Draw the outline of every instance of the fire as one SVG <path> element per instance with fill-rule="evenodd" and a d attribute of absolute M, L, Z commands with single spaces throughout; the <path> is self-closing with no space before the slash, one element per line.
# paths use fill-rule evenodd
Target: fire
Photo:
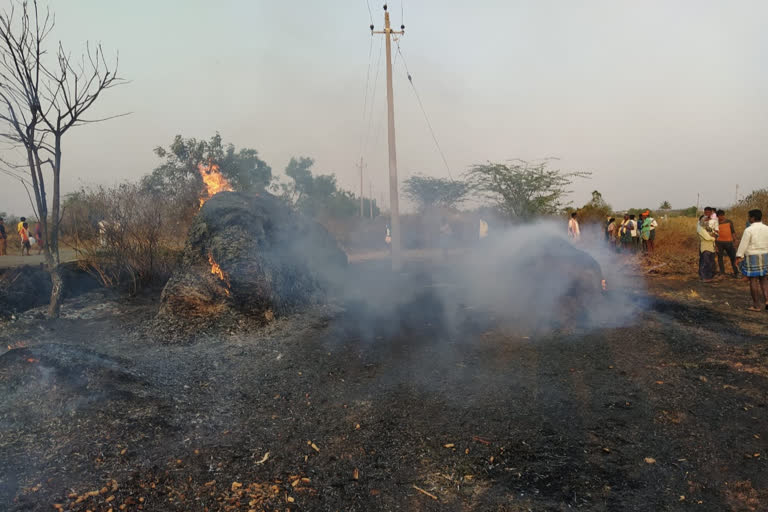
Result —
<path fill-rule="evenodd" d="M 218 165 L 212 163 L 208 165 L 198 164 L 198 170 L 206 186 L 206 196 L 201 198 L 200 199 L 200 207 L 202 207 L 204 203 L 214 195 L 220 192 L 227 191 L 234 191 L 230 184 L 221 173 Z"/>
<path fill-rule="evenodd" d="M 225 282 L 229 289 L 230 284 L 229 279 L 225 272 L 221 268 L 209 252 L 208 259 L 209 263 L 211 266 L 211 274 L 217 276 L 220 280 Z M 229 290 L 226 290 L 226 291 L 229 296 Z"/>
<path fill-rule="evenodd" d="M 30 363 L 38 363 L 39 361 L 39 359 L 33 358 L 27 358 L 26 361 Z"/>
<path fill-rule="evenodd" d="M 10 350 L 18 348 L 25 348 L 27 345 L 27 343 L 23 341 L 20 341 L 9 345 L 7 345 L 7 350 L 11 351 Z"/>

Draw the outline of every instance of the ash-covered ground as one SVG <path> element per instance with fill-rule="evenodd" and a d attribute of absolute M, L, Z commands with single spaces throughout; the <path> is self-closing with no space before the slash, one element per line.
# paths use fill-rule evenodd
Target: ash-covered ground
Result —
<path fill-rule="evenodd" d="M 504 313 L 458 299 L 448 304 L 444 298 L 465 296 L 447 264 L 441 272 L 424 273 L 425 262 L 410 262 L 401 274 L 390 274 L 387 261 L 352 265 L 350 280 L 358 291 L 336 304 L 274 321 L 264 329 L 220 328 L 201 333 L 184 343 L 167 343 L 156 337 L 157 295 L 126 299 L 95 291 L 66 303 L 62 319 L 48 322 L 32 311 L 0 327 L 0 345 L 13 347 L 0 360 L 0 510 L 150 511 L 259 510 L 432 510 L 557 511 L 768 510 L 768 315 L 746 313 L 747 285 L 733 280 L 705 286 L 691 280 L 633 277 L 591 307 L 603 311 L 593 322 L 543 328 L 540 322 L 511 321 Z"/>

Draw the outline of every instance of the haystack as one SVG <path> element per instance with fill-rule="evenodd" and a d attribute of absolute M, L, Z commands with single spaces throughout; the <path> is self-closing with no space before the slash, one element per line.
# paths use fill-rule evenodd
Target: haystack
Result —
<path fill-rule="evenodd" d="M 193 320 L 196 325 L 200 320 L 213 321 L 235 314 L 270 320 L 272 316 L 289 313 L 309 304 L 322 302 L 331 288 L 339 281 L 347 263 L 347 256 L 339 247 L 335 239 L 319 224 L 298 214 L 272 194 L 249 195 L 233 192 L 223 192 L 215 195 L 203 205 L 190 228 L 181 265 L 168 282 L 161 296 L 159 319 Z"/>

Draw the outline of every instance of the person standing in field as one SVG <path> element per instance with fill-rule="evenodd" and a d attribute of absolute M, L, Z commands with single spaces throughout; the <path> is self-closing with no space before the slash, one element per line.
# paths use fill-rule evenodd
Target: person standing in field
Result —
<path fill-rule="evenodd" d="M 637 221 L 635 219 L 635 215 L 631 214 L 629 217 L 631 225 L 631 231 L 630 229 L 631 237 L 631 247 L 634 252 L 638 252 L 640 248 L 640 239 L 638 225 Z"/>
<path fill-rule="evenodd" d="M 646 210 L 641 217 L 643 221 L 641 229 L 641 235 L 644 253 L 652 253 L 654 249 L 655 231 L 658 224 L 656 220 L 650 216 L 650 211 Z"/>
<path fill-rule="evenodd" d="M 24 235 L 26 219 L 25 217 L 20 217 L 20 221 L 17 225 L 17 233 L 19 236 L 20 242 L 20 246 L 22 251 L 22 255 L 23 255 L 24 249 Z M 27 234 L 27 239 L 28 237 L 28 232 Z"/>
<path fill-rule="evenodd" d="M 26 255 L 29 256 L 31 247 L 29 238 L 28 227 L 28 223 L 24 222 L 20 231 L 21 243 L 21 255 L 24 256 L 26 250 Z"/>
<path fill-rule="evenodd" d="M 714 261 L 715 242 L 716 238 L 712 235 L 708 229 L 708 224 L 709 220 L 706 215 L 702 215 L 699 219 L 697 226 L 697 232 L 699 239 L 700 258 L 699 259 L 699 276 L 702 282 L 712 282 L 714 278 L 715 260 Z"/>
<path fill-rule="evenodd" d="M 479 224 L 479 240 L 481 241 L 488 237 L 489 228 L 488 224 L 484 219 L 480 219 Z"/>
<path fill-rule="evenodd" d="M 740 267 L 743 274 L 748 277 L 750 286 L 750 293 L 754 304 L 747 310 L 752 311 L 768 310 L 768 227 L 762 221 L 762 210 L 755 209 L 748 212 L 750 225 L 744 232 L 736 254 L 736 264 Z"/>
<path fill-rule="evenodd" d="M 568 235 L 573 241 L 578 242 L 580 239 L 580 229 L 579 224 L 577 218 L 577 213 L 573 212 L 570 219 L 568 223 Z"/>
<path fill-rule="evenodd" d="M 615 218 L 611 217 L 608 222 L 606 229 L 609 244 L 612 248 L 616 249 L 617 237 L 617 227 Z"/>
<path fill-rule="evenodd" d="M 621 248 L 623 251 L 627 251 L 631 250 L 632 237 L 631 233 L 633 222 L 630 218 L 630 216 L 625 214 L 619 230 Z"/>
<path fill-rule="evenodd" d="M 704 213 L 707 220 L 705 227 L 716 239 L 718 237 L 719 227 L 718 219 L 714 207 L 708 206 L 704 208 Z"/>
<path fill-rule="evenodd" d="M 0 216 L 0 256 L 5 256 L 7 253 L 7 235 L 4 223 L 4 219 Z"/>
<path fill-rule="evenodd" d="M 717 211 L 719 233 L 716 242 L 718 264 L 720 274 L 725 275 L 725 271 L 724 258 L 726 253 L 730 260 L 734 278 L 739 278 L 740 274 L 735 263 L 736 255 L 735 243 L 736 239 L 736 232 L 733 222 L 725 217 L 725 211 L 721 209 Z"/>

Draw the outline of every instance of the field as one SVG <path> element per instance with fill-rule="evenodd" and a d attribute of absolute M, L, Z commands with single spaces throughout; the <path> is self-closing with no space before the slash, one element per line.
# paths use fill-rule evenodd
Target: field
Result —
<path fill-rule="evenodd" d="M 390 284 L 413 298 L 390 315 L 349 303 L 313 310 L 277 321 L 264 330 L 200 332 L 195 340 L 180 346 L 158 342 L 151 329 L 158 299 L 154 293 L 128 299 L 99 290 L 66 303 L 61 320 L 47 321 L 32 310 L 17 321 L 0 325 L 0 345 L 13 348 L 0 357 L 0 506 L 4 510 L 330 510 L 658 511 L 662 510 L 755 511 L 768 509 L 768 403 L 768 315 L 746 313 L 747 291 L 744 282 L 728 281 L 702 286 L 691 277 L 633 275 L 622 289 L 609 291 L 606 301 L 623 300 L 634 310 L 630 323 L 585 329 L 528 330 L 466 305 L 463 315 L 447 327 L 434 292 L 451 285 L 450 266 L 425 278 L 422 261 L 413 261 Z M 368 259 L 352 266 L 362 287 L 370 276 L 388 272 L 386 262 Z"/>

